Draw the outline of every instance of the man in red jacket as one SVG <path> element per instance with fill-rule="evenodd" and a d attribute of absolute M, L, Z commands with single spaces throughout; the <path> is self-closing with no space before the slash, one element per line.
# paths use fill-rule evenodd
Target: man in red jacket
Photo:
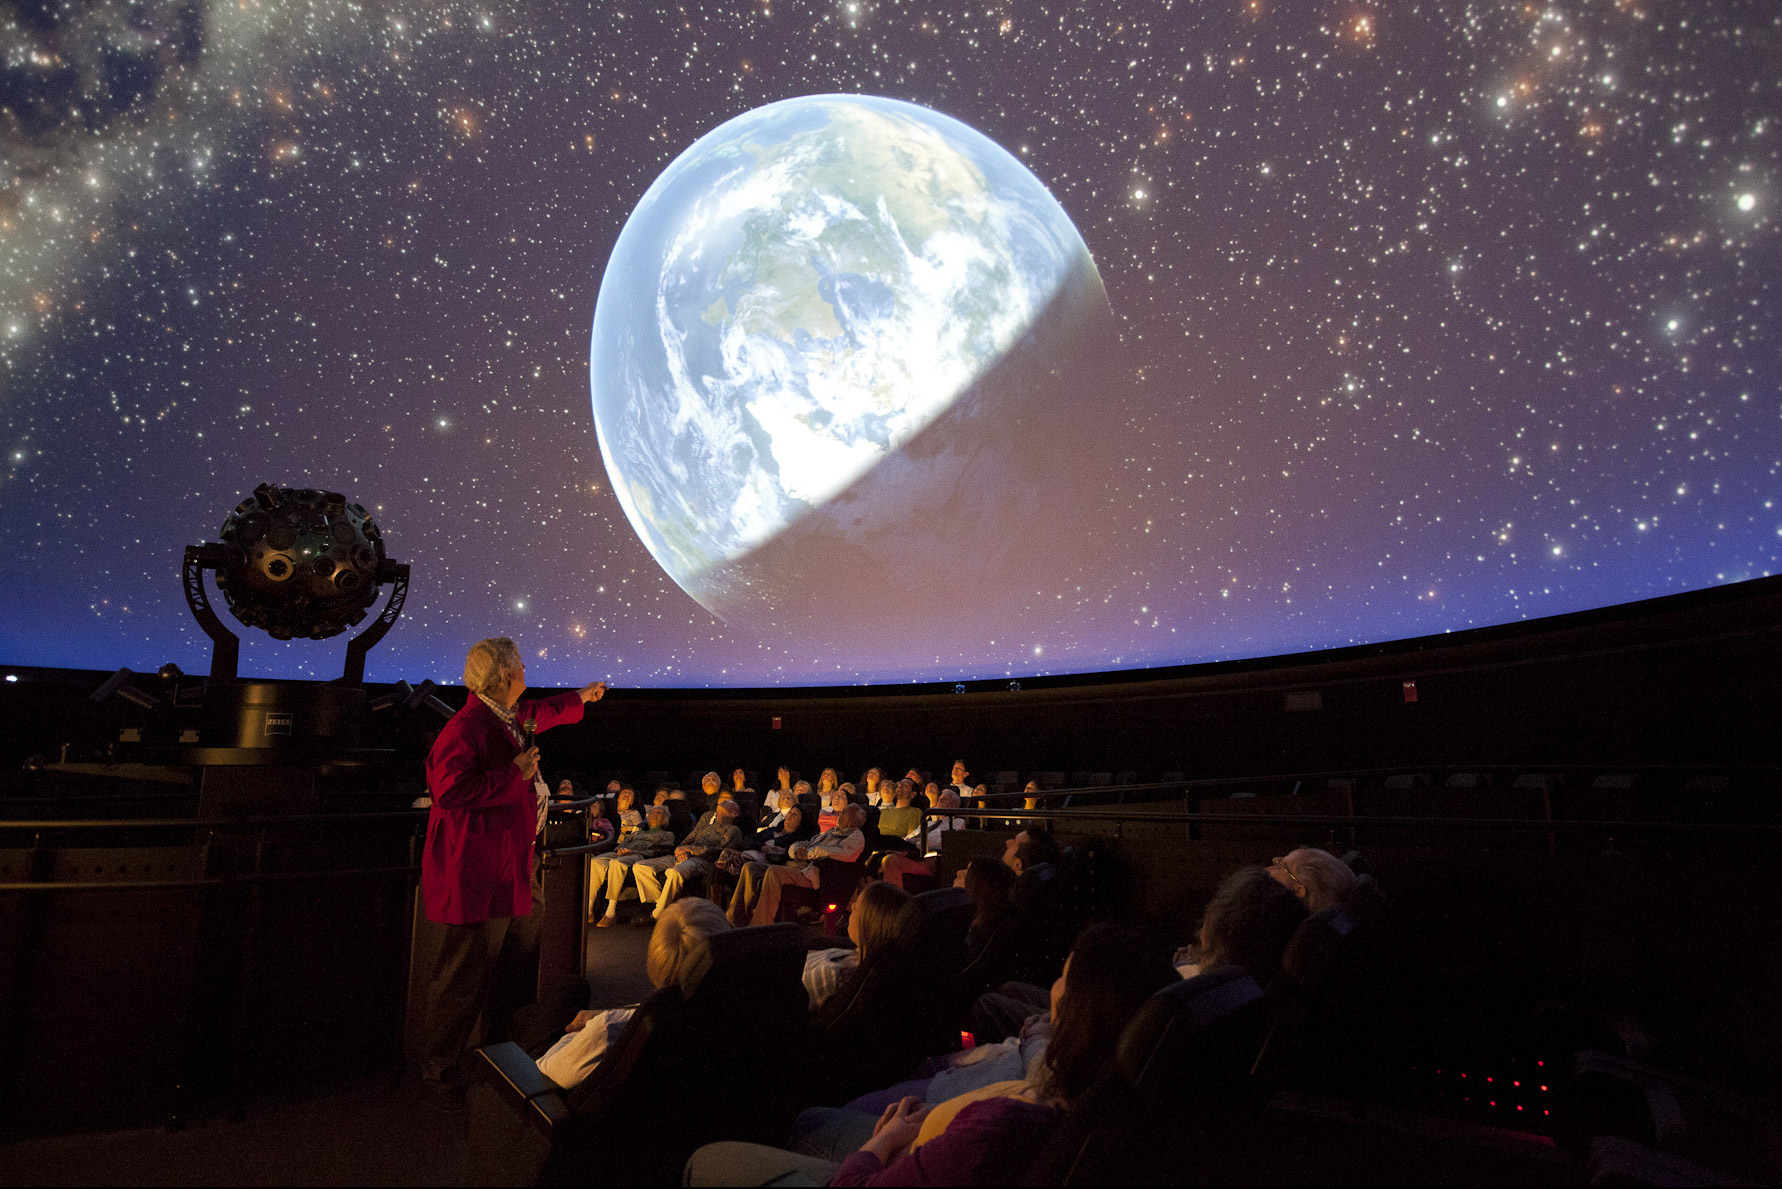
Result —
<path fill-rule="evenodd" d="M 534 978 L 543 905 L 534 859 L 534 842 L 543 825 L 547 790 L 538 776 L 539 754 L 531 735 L 582 718 L 585 704 L 600 700 L 606 689 L 601 681 L 551 698 L 522 702 L 526 668 L 512 639 L 492 637 L 472 646 L 465 661 L 464 682 L 471 696 L 436 738 L 426 765 L 432 803 L 422 864 L 422 896 L 427 919 L 444 926 L 440 950 L 431 973 L 421 1071 L 424 1085 L 442 1107 L 457 1106 L 458 1068 L 479 1015 L 487 1010 L 495 1021 L 498 989 Z"/>

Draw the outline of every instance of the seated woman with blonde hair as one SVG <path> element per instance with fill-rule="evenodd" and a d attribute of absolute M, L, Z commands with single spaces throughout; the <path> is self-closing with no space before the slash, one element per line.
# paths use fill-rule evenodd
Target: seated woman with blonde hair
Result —
<path fill-rule="evenodd" d="M 667 905 L 656 923 L 647 948 L 646 973 L 657 990 L 681 981 L 689 962 L 711 936 L 732 928 L 721 908 L 704 898 L 684 898 Z M 569 1089 L 586 1079 L 638 1009 L 638 1004 L 601 1010 L 580 1010 L 565 1028 L 565 1034 L 536 1060 L 540 1071 L 560 1088 Z"/>

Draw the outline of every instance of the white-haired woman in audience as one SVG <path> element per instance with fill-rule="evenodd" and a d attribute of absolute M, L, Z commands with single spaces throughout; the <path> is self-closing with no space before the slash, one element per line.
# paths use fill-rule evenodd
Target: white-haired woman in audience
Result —
<path fill-rule="evenodd" d="M 1308 913 L 1315 913 L 1349 900 L 1357 886 L 1357 877 L 1348 865 L 1328 852 L 1317 848 L 1298 848 L 1281 857 L 1274 858 L 1267 870 L 1274 879 L 1296 895 L 1305 905 Z"/>
<path fill-rule="evenodd" d="M 712 935 L 732 928 L 719 907 L 705 898 L 675 900 L 662 911 L 651 935 L 646 958 L 646 973 L 657 990 L 681 981 L 692 958 Z M 638 1009 L 635 1005 L 599 1010 L 580 1011 L 566 1028 L 563 1036 L 536 1060 L 541 1072 L 559 1087 L 568 1090 L 586 1079 Z"/>

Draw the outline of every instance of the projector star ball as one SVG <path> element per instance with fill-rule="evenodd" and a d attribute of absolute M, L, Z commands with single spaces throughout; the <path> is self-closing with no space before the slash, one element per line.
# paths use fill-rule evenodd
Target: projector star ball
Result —
<path fill-rule="evenodd" d="M 1040 566 L 1053 578 L 1096 566 L 1092 516 L 1108 474 L 1082 475 L 1108 433 L 1096 406 L 1108 393 L 1094 360 L 1114 336 L 1105 291 L 1082 238 L 1046 187 L 1008 152 L 959 121 L 913 104 L 874 97 L 826 95 L 786 100 L 745 113 L 703 136 L 671 163 L 641 199 L 617 240 L 597 298 L 590 357 L 593 413 L 604 461 L 626 515 L 655 560 L 704 608 L 744 630 L 842 642 L 858 631 L 923 625 L 911 655 L 972 634 L 1036 589 L 1020 568 Z M 973 574 L 1010 577 L 1010 592 L 964 601 L 956 583 Z"/>

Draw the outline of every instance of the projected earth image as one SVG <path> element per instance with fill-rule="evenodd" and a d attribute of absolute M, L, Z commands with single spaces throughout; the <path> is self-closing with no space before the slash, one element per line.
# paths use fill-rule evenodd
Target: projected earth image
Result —
<path fill-rule="evenodd" d="M 1036 566 L 1069 571 L 1096 533 L 1086 520 L 1074 542 L 1058 535 L 1095 508 L 1108 468 L 1081 482 L 1098 404 L 1109 395 L 1092 361 L 1112 336 L 1106 294 L 1080 234 L 1047 189 L 1009 153 L 959 121 L 913 104 L 879 98 L 827 95 L 786 100 L 751 111 L 704 135 L 669 166 L 644 195 L 619 236 L 599 291 L 591 347 L 592 404 L 602 454 L 625 513 L 657 562 L 705 608 L 738 627 L 788 628 L 836 641 L 863 627 L 945 622 L 971 636 L 992 600 L 934 588 L 950 573 Z"/>

